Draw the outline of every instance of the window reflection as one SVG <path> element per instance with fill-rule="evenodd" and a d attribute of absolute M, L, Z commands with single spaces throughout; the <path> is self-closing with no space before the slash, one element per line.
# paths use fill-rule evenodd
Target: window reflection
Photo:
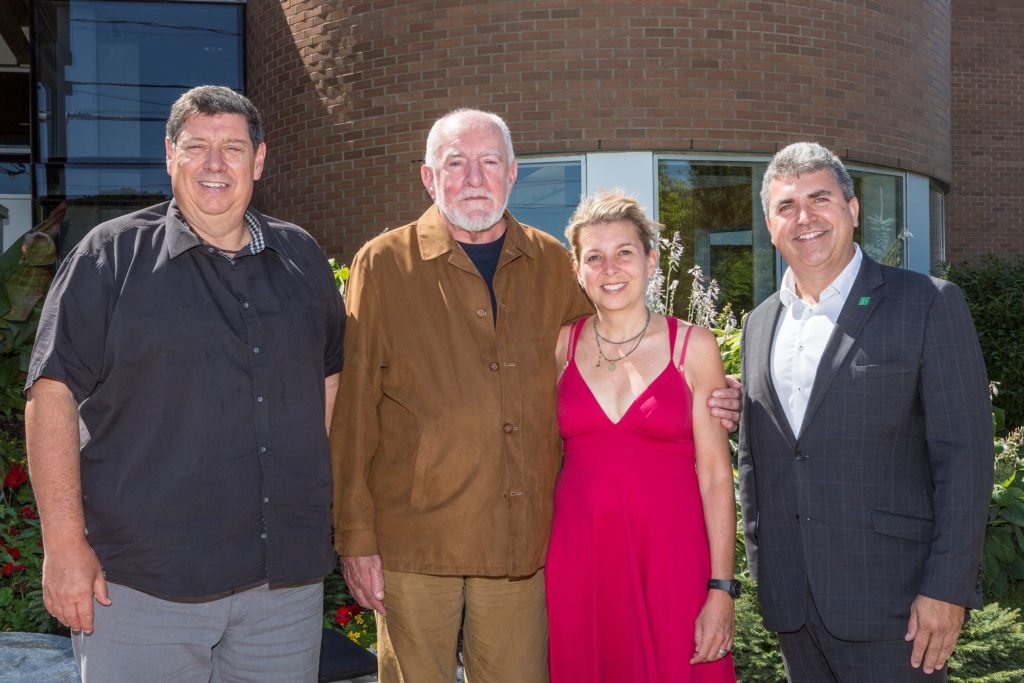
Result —
<path fill-rule="evenodd" d="M 164 126 L 171 105 L 182 92 L 200 84 L 217 84 L 243 91 L 243 6 L 237 3 L 88 1 L 82 0 L 38 0 L 35 4 L 34 32 L 36 111 L 36 161 L 33 173 L 38 204 L 35 215 L 43 216 L 64 198 L 71 200 L 61 232 L 61 252 L 65 255 L 90 228 L 105 220 L 159 202 L 171 196 L 164 160 Z"/>
<path fill-rule="evenodd" d="M 871 258 L 886 265 L 903 266 L 905 257 L 904 240 L 905 236 L 903 217 L 903 177 L 851 170 L 850 174 L 854 182 L 854 190 L 860 204 L 859 224 L 855 230 L 854 239 Z"/>
<path fill-rule="evenodd" d="M 577 160 L 533 162 L 520 160 L 517 179 L 509 198 L 509 210 L 521 222 L 538 228 L 553 235 L 561 241 L 565 241 L 564 232 L 569 219 L 582 196 L 581 161 Z"/>
<path fill-rule="evenodd" d="M 707 279 L 716 279 L 720 287 L 719 304 L 731 303 L 736 314 L 749 310 L 774 290 L 774 256 L 757 196 L 763 165 L 748 163 L 729 164 L 725 163 L 661 159 L 658 164 L 659 194 L 659 221 L 665 226 L 663 237 L 678 232 L 684 248 L 679 289 L 675 304 L 677 316 L 686 314 L 692 279 L 685 271 L 698 264 Z"/>
<path fill-rule="evenodd" d="M 170 181 L 164 166 L 138 165 L 107 165 L 85 166 L 80 165 L 52 166 L 37 165 L 36 180 L 38 195 L 41 199 L 41 214 L 45 215 L 64 198 L 71 200 L 62 225 L 60 245 L 62 258 L 91 228 L 106 220 L 164 201 L 171 196 Z"/>
<path fill-rule="evenodd" d="M 942 264 L 945 260 L 944 202 L 944 192 L 940 186 L 932 181 L 929 191 L 929 228 L 930 266 L 932 275 L 940 275 L 942 270 Z"/>
<path fill-rule="evenodd" d="M 221 84 L 238 89 L 242 88 L 242 15 L 238 6 L 194 3 L 74 2 L 52 0 L 38 3 L 40 17 L 36 34 L 38 82 L 39 159 L 53 161 L 130 160 L 163 160 L 163 126 L 170 104 L 186 89 L 201 83 Z"/>

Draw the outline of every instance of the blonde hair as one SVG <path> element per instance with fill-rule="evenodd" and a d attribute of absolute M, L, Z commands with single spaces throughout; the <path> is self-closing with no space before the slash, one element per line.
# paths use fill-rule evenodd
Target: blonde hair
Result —
<path fill-rule="evenodd" d="M 659 231 L 662 225 L 648 219 L 636 198 L 617 188 L 602 190 L 583 198 L 570 218 L 565 234 L 575 258 L 579 262 L 580 252 L 580 232 L 586 227 L 597 224 L 619 221 L 628 221 L 634 225 L 644 249 L 645 254 L 650 252 L 656 247 Z"/>

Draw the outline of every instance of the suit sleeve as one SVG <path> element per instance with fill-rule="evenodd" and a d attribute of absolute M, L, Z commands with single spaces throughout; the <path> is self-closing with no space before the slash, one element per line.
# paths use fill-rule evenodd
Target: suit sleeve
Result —
<path fill-rule="evenodd" d="M 745 386 L 743 393 L 743 401 L 739 434 L 737 464 L 739 475 L 739 492 L 744 539 L 749 571 L 752 578 L 757 579 L 757 561 L 758 557 L 757 534 L 757 518 L 758 514 L 755 473 L 750 450 L 750 424 L 749 420 L 750 408 L 749 395 Z M 749 366 L 747 360 L 748 341 L 747 337 L 750 321 L 750 317 L 742 328 L 741 339 L 741 378 L 745 383 L 748 376 Z"/>
<path fill-rule="evenodd" d="M 344 338 L 344 363 L 335 404 L 330 435 L 333 478 L 334 548 L 341 556 L 378 555 L 373 499 L 369 479 L 380 436 L 379 408 L 383 395 L 383 369 L 386 364 L 387 341 L 380 313 L 379 293 L 374 284 L 368 258 L 361 251 L 353 262 L 346 290 L 346 318 Z"/>
<path fill-rule="evenodd" d="M 935 525 L 931 549 L 919 594 L 972 608 L 982 608 L 979 573 L 985 529 L 993 482 L 993 449 L 991 411 L 986 373 L 977 335 L 962 293 L 954 284 L 941 282 L 928 313 L 920 377 L 920 391 L 925 423 L 928 454 L 934 492 L 933 503 Z"/>

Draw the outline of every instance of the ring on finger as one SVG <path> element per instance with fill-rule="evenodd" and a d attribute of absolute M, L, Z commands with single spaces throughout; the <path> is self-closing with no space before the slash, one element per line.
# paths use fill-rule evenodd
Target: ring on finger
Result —
<path fill-rule="evenodd" d="M 717 653 L 718 658 L 722 658 L 726 656 L 728 654 L 728 650 L 724 649 L 725 648 L 720 648 Z"/>

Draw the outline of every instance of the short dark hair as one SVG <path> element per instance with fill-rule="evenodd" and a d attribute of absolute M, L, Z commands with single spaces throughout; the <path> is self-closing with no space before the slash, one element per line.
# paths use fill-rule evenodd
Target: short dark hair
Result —
<path fill-rule="evenodd" d="M 255 150 L 263 141 L 262 119 L 259 112 L 249 99 L 225 86 L 204 85 L 195 87 L 181 95 L 172 106 L 166 125 L 166 136 L 174 145 L 187 119 L 197 115 L 213 116 L 221 114 L 239 114 L 247 119 L 249 135 Z"/>

